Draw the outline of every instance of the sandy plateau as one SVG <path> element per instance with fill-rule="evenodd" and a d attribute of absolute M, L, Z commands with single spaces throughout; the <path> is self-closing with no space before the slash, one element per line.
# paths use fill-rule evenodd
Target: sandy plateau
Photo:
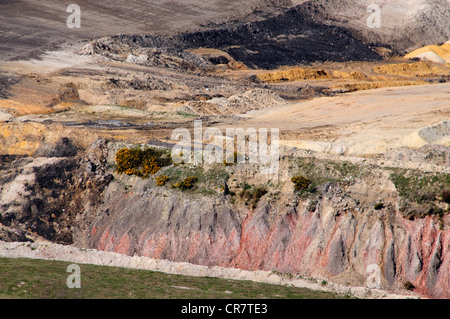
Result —
<path fill-rule="evenodd" d="M 288 136 L 299 136 L 280 142 L 287 145 L 314 150 L 320 152 L 331 152 L 341 155 L 371 155 L 385 152 L 391 149 L 403 147 L 417 148 L 428 143 L 434 143 L 450 146 L 450 124 L 448 120 L 450 115 L 450 100 L 448 83 L 429 86 L 421 86 L 394 88 L 384 88 L 361 92 L 349 93 L 338 97 L 316 98 L 307 102 L 295 103 L 252 112 L 246 116 L 245 125 L 252 127 L 281 127 L 288 132 Z M 315 131 L 321 127 L 320 138 L 310 133 Z M 430 131 L 430 135 L 425 136 L 423 132 Z"/>

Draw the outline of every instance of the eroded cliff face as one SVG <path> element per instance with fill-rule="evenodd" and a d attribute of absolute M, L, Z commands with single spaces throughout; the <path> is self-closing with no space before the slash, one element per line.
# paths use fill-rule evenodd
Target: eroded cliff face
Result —
<path fill-rule="evenodd" d="M 53 146 L 46 144 L 37 151 L 36 157 L 14 156 L 0 157 L 0 240 L 13 241 L 33 241 L 37 238 L 65 244 L 73 243 L 73 230 L 76 226 L 76 220 L 85 212 L 94 211 L 102 199 L 102 192 L 113 176 L 105 171 L 106 159 L 102 150 L 103 141 L 96 142 L 81 156 L 77 156 L 78 149 L 68 138 L 62 138 Z"/>
<path fill-rule="evenodd" d="M 441 217 L 432 214 L 421 218 L 405 218 L 399 207 L 400 199 L 394 185 L 386 175 L 375 171 L 373 177 L 346 183 L 327 183 L 320 188 L 316 197 L 312 198 L 299 197 L 293 192 L 286 165 L 282 165 L 278 183 L 282 192 L 276 196 L 269 194 L 262 197 L 255 208 L 232 200 L 229 195 L 207 196 L 177 191 L 166 187 L 157 187 L 136 177 L 117 175 L 104 192 L 104 202 L 95 213 L 88 214 L 90 221 L 82 234 L 75 239 L 76 244 L 101 250 L 187 262 L 203 265 L 233 267 L 249 270 L 268 270 L 321 278 L 342 284 L 375 287 L 401 292 L 406 282 L 413 283 L 415 291 L 425 296 L 444 298 L 450 297 L 449 275 L 450 245 L 449 217 L 447 213 Z M 255 174 L 236 167 L 230 178 L 251 181 Z M 385 204 L 382 209 L 374 209 L 373 202 L 381 201 Z"/>
<path fill-rule="evenodd" d="M 33 236 L 87 248 L 211 266 L 233 267 L 249 270 L 267 270 L 318 278 L 346 285 L 378 287 L 396 292 L 403 290 L 405 282 L 413 283 L 415 292 L 428 297 L 449 298 L 450 220 L 448 213 L 410 215 L 390 178 L 389 171 L 369 165 L 366 173 L 360 173 L 365 167 L 345 165 L 346 171 L 354 171 L 359 178 L 321 183 L 313 193 L 299 195 L 294 192 L 291 180 L 295 156 L 282 156 L 279 174 L 273 178 L 259 175 L 247 165 L 235 165 L 224 168 L 228 173 L 226 180 L 230 189 L 229 195 L 217 190 L 206 194 L 192 190 L 183 192 L 169 187 L 156 186 L 153 178 L 147 179 L 114 173 L 111 160 L 115 153 L 105 141 L 98 141 L 80 155 L 71 154 L 72 146 L 64 144 L 45 151 L 51 157 L 17 158 L 5 170 L 3 163 L 0 193 L 0 239 L 10 241 L 33 240 Z M 239 189 L 240 181 L 253 185 L 265 185 L 268 191 L 255 201 L 246 202 Z M 309 157 L 307 168 L 313 169 L 311 165 L 320 159 Z M 381 208 L 376 209 L 374 203 L 384 203 Z M 326 167 L 338 165 L 326 162 Z"/>
<path fill-rule="evenodd" d="M 88 247 L 131 255 L 139 255 L 211 266 L 215 265 L 252 270 L 271 270 L 329 279 L 336 282 L 352 285 L 366 285 L 371 264 L 379 265 L 381 288 L 397 290 L 403 288 L 403 283 L 408 281 L 414 284 L 416 291 L 428 296 L 449 298 L 449 245 L 450 233 L 447 229 L 441 230 L 435 218 L 429 217 L 412 221 L 405 219 L 395 210 L 386 212 L 360 211 L 349 201 L 341 208 L 335 206 L 332 188 L 326 192 L 314 211 L 308 209 L 308 201 L 301 201 L 293 207 L 281 208 L 269 203 L 262 203 L 254 210 L 245 209 L 237 212 L 223 199 L 190 198 L 167 190 L 155 189 L 126 194 L 110 186 L 107 199 L 115 199 L 113 204 L 93 223 L 88 241 Z"/>

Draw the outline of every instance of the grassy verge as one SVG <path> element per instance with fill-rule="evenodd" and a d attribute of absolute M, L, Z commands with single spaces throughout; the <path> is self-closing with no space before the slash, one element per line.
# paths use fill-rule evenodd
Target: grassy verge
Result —
<path fill-rule="evenodd" d="M 81 288 L 67 288 L 66 281 L 70 273 L 66 273 L 68 262 L 27 259 L 0 258 L 0 298 L 89 298 L 118 298 L 122 299 L 135 298 L 156 298 L 160 299 L 183 298 L 205 298 L 214 299 L 237 298 L 250 298 L 254 299 L 267 298 L 298 299 L 329 299 L 341 298 L 343 297 L 332 293 L 320 292 L 302 288 L 290 287 L 252 282 L 205 277 L 195 277 L 167 274 L 153 271 L 81 264 Z"/>
<path fill-rule="evenodd" d="M 450 174 L 440 173 L 427 173 L 416 170 L 396 169 L 392 169 L 391 179 L 400 195 L 401 196 L 409 200 L 417 202 L 419 204 L 428 201 L 432 201 L 441 196 L 443 191 L 446 189 L 450 189 Z"/>
<path fill-rule="evenodd" d="M 297 177 L 301 176 L 307 179 L 309 183 L 305 189 L 297 193 L 303 197 L 308 196 L 315 192 L 316 188 L 327 183 L 347 183 L 356 181 L 366 177 L 370 172 L 370 168 L 363 165 L 354 164 L 346 161 L 339 162 L 328 160 L 312 158 L 298 158 L 289 166 L 290 177 Z"/>

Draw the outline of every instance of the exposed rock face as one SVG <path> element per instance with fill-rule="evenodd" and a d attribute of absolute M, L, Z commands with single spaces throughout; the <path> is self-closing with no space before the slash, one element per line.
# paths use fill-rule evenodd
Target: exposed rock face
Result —
<path fill-rule="evenodd" d="M 1 177 L 0 178 L 0 240 L 29 240 L 29 237 L 38 236 L 56 242 L 68 244 L 72 243 L 72 229 L 78 216 L 85 211 L 93 210 L 100 199 L 101 193 L 112 177 L 105 172 L 106 155 L 102 150 L 102 140 L 94 144 L 83 157 L 75 157 L 77 150 L 69 139 L 63 137 L 53 148 L 49 146 L 42 148 L 42 154 L 52 157 L 11 157 L 7 168 L 0 166 Z"/>
<path fill-rule="evenodd" d="M 315 197 L 299 197 L 293 193 L 286 162 L 282 162 L 278 180 L 282 190 L 278 197 L 263 196 L 255 208 L 231 201 L 230 194 L 210 196 L 155 186 L 151 179 L 143 180 L 136 176 L 116 175 L 112 181 L 107 142 L 98 140 L 81 155 L 68 157 L 73 150 L 69 141 L 63 140 L 48 154 L 67 157 L 29 157 L 3 158 L 2 161 L 14 160 L 5 171 L 5 163 L 1 162 L 2 176 L 0 183 L 0 239 L 8 241 L 30 241 L 30 233 L 53 241 L 106 251 L 212 266 L 232 267 L 248 270 L 263 270 L 284 272 L 319 278 L 346 285 L 370 286 L 369 278 L 375 280 L 370 285 L 392 291 L 403 290 L 405 283 L 412 283 L 419 294 L 432 297 L 449 298 L 450 220 L 448 213 L 441 216 L 429 214 L 421 218 L 409 219 L 399 209 L 399 196 L 389 177 L 372 168 L 372 175 L 347 183 L 328 182 L 320 186 Z M 245 166 L 236 166 L 234 178 L 255 183 L 253 170 Z M 376 210 L 373 203 L 382 200 L 384 208 Z M 229 186 L 234 187 L 234 181 L 230 179 Z"/>
<path fill-rule="evenodd" d="M 441 230 L 435 217 L 430 216 L 412 221 L 406 219 L 393 207 L 381 211 L 365 210 L 353 199 L 340 197 L 338 187 L 330 185 L 312 210 L 309 200 L 300 201 L 291 207 L 284 207 L 278 203 L 261 202 L 255 210 L 245 209 L 236 210 L 223 198 L 208 198 L 183 194 L 162 188 L 138 189 L 126 193 L 118 183 L 111 183 L 106 192 L 105 205 L 101 207 L 96 218 L 90 227 L 90 234 L 86 244 L 91 248 L 133 255 L 139 255 L 211 266 L 215 265 L 252 270 L 273 270 L 328 279 L 339 283 L 365 285 L 368 277 L 369 265 L 377 265 L 381 288 L 396 290 L 402 289 L 405 282 L 412 282 L 418 292 L 428 296 L 449 298 L 449 255 L 450 233 L 448 229 Z"/>

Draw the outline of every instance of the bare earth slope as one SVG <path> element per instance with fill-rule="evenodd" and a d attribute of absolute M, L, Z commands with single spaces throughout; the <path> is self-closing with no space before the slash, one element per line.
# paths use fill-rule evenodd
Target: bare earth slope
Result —
<path fill-rule="evenodd" d="M 291 140 L 285 140 L 286 144 L 319 151 L 327 151 L 336 153 L 358 155 L 366 155 L 384 152 L 392 148 L 405 147 L 419 147 L 429 142 L 420 136 L 420 130 L 450 119 L 450 84 L 439 84 L 431 86 L 416 86 L 393 88 L 384 88 L 341 95 L 339 97 L 317 98 L 310 101 L 279 106 L 251 112 L 247 115 L 247 119 L 241 124 L 245 127 L 282 127 L 285 134 L 289 136 L 288 131 L 298 131 L 297 135 L 291 136 Z M 450 124 L 444 124 L 439 134 L 442 138 L 441 143 L 450 147 Z M 317 137 L 316 129 L 324 128 L 324 135 Z M 439 138 L 432 141 L 438 142 Z"/>
<path fill-rule="evenodd" d="M 82 29 L 69 29 L 66 25 L 67 17 L 71 14 L 66 12 L 68 4 L 57 0 L 6 0 L 0 2 L 0 60 L 7 60 L 20 57 L 25 58 L 39 54 L 45 50 L 66 41 L 83 40 L 114 34 L 138 34 L 171 33 L 181 30 L 198 29 L 201 24 L 216 20 L 220 21 L 242 17 L 252 12 L 252 8 L 264 6 L 266 2 L 252 0 L 238 3 L 240 7 L 236 7 L 237 2 L 232 0 L 213 1 L 185 0 L 166 1 L 156 0 L 151 1 L 135 0 L 125 2 L 121 0 L 105 1 L 93 1 L 81 0 L 76 2 L 81 8 Z"/>
<path fill-rule="evenodd" d="M 311 10 L 317 14 L 322 20 L 334 25 L 344 26 L 352 30 L 353 34 L 366 41 L 391 46 L 396 52 L 408 51 L 427 44 L 443 43 L 450 39 L 450 0 L 373 0 L 369 1 L 351 0 L 317 0 L 308 2 L 311 6 Z M 371 12 L 367 12 L 367 7 L 372 4 L 378 4 L 381 10 L 380 28 L 367 28 L 367 20 Z M 304 0 L 292 0 L 293 3 L 304 3 Z"/>

